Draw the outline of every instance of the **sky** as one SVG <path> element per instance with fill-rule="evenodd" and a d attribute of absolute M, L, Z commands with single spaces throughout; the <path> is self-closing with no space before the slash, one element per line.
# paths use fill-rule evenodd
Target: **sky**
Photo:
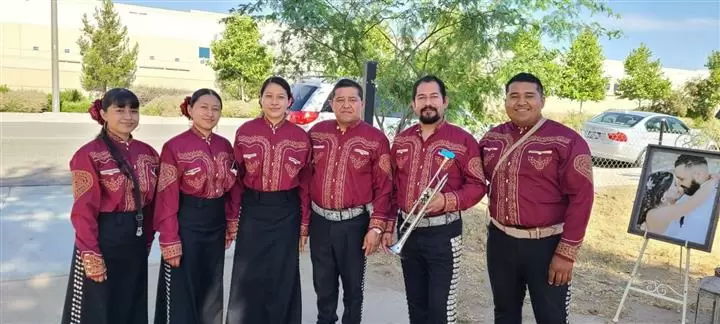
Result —
<path fill-rule="evenodd" d="M 694 70 L 703 69 L 712 50 L 720 50 L 720 0 L 607 0 L 608 5 L 622 18 L 618 19 L 596 18 L 605 26 L 623 31 L 621 38 L 612 40 L 600 39 L 607 59 L 624 60 L 631 50 L 638 47 L 641 43 L 645 43 L 653 53 L 654 58 L 660 59 L 663 67 Z M 224 13 L 242 3 L 248 2 L 243 0 L 116 0 L 114 2 L 177 10 L 200 10 Z"/>

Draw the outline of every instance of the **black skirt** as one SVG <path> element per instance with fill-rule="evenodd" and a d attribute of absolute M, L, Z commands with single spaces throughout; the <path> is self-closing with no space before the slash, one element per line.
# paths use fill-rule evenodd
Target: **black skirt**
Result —
<path fill-rule="evenodd" d="M 223 197 L 214 199 L 207 199 L 181 194 L 178 216 L 179 234 L 182 244 L 182 254 L 179 267 L 175 268 L 162 260 L 159 272 L 155 317 L 155 324 L 203 324 L 222 323 L 223 313 L 223 278 L 226 222 Z"/>
<path fill-rule="evenodd" d="M 115 213 L 100 213 L 97 219 L 98 225 L 98 241 L 107 272 L 107 278 L 104 282 L 98 283 L 86 277 L 79 251 L 75 246 L 69 278 L 61 324 L 89 323 L 96 324 L 125 324 L 148 323 L 147 290 L 148 251 L 145 234 L 136 237 L 136 229 L 135 212 L 117 212 Z"/>
<path fill-rule="evenodd" d="M 301 323 L 301 297 L 299 263 L 300 200 L 297 189 L 274 192 L 259 192 L 246 189 L 242 198 L 242 207 L 234 257 L 227 320 L 227 324 L 290 324 Z"/>

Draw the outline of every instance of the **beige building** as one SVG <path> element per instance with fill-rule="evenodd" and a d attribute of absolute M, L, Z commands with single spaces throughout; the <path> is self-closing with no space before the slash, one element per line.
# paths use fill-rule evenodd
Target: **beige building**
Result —
<path fill-rule="evenodd" d="M 177 11 L 122 4 L 115 4 L 115 10 L 119 15 L 122 24 L 127 26 L 130 42 L 139 44 L 135 86 L 142 85 L 191 90 L 201 87 L 215 87 L 215 73 L 205 63 L 210 56 L 210 43 L 222 34 L 223 26 L 219 21 L 227 15 L 200 11 Z M 3 0 L 0 12 L 0 85 L 6 85 L 12 89 L 34 89 L 51 92 L 51 55 L 50 0 Z M 80 89 L 81 58 L 77 41 L 81 34 L 83 14 L 87 14 L 90 21 L 94 23 L 93 14 L 96 6 L 100 5 L 100 1 L 84 0 L 58 0 L 59 77 L 61 89 Z"/>

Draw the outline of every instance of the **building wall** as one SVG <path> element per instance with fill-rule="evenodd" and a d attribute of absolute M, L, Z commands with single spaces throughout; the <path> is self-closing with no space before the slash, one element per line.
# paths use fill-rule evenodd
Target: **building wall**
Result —
<path fill-rule="evenodd" d="M 138 67 L 134 86 L 142 85 L 193 90 L 200 87 L 215 87 L 215 75 L 213 70 L 205 64 L 211 42 L 221 35 L 223 27 L 219 20 L 227 15 L 196 11 L 176 11 L 121 4 L 114 4 L 122 25 L 127 26 L 130 44 L 139 43 Z M 48 0 L 3 0 L 3 8 L 0 12 L 0 83 L 12 88 L 36 89 L 51 92 L 51 47 L 50 6 Z M 60 83 L 61 89 L 80 89 L 81 58 L 77 41 L 81 34 L 83 14 L 87 14 L 90 21 L 94 23 L 92 15 L 99 1 L 83 0 L 58 0 L 58 32 Z"/>

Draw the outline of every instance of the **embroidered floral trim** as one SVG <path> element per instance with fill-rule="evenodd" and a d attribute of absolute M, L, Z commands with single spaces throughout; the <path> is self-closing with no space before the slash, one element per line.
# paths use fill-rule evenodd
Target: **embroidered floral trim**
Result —
<path fill-rule="evenodd" d="M 552 157 L 549 156 L 545 157 L 537 157 L 530 155 L 532 156 L 528 156 L 528 160 L 531 165 L 538 171 L 541 171 L 545 169 L 550 163 L 552 161 Z"/>
<path fill-rule="evenodd" d="M 484 182 L 485 182 L 485 178 L 482 161 L 480 157 L 472 157 L 468 163 L 468 169 L 470 174 L 474 177 L 480 179 Z"/>
<path fill-rule="evenodd" d="M 309 236 L 309 226 L 307 225 L 301 225 L 300 231 L 300 235 L 303 236 Z"/>
<path fill-rule="evenodd" d="M 445 199 L 445 211 L 448 212 L 454 211 L 458 210 L 458 198 L 456 194 L 452 192 L 448 192 L 443 194 Z"/>
<path fill-rule="evenodd" d="M 72 172 L 72 183 L 73 195 L 76 200 L 82 196 L 89 191 L 92 187 L 94 183 L 92 175 L 90 172 L 82 170 L 77 170 Z"/>
<path fill-rule="evenodd" d="M 83 266 L 85 271 L 86 276 L 92 278 L 96 278 L 102 276 L 106 273 L 106 268 L 102 256 L 92 252 L 85 252 L 81 254 Z"/>
<path fill-rule="evenodd" d="M 161 245 L 161 252 L 162 256 L 165 261 L 168 261 L 179 257 L 182 256 L 182 245 L 181 242 L 165 245 Z"/>
<path fill-rule="evenodd" d="M 576 257 L 580 247 L 580 244 L 576 245 L 570 245 L 570 244 L 563 241 L 561 241 L 558 245 L 556 249 L 555 254 L 556 254 L 570 261 L 574 262 L 576 259 Z"/>
<path fill-rule="evenodd" d="M 378 163 L 381 170 L 388 175 L 391 175 L 392 170 L 391 167 L 391 159 L 389 154 L 385 153 L 380 156 L 379 161 Z"/>
<path fill-rule="evenodd" d="M 574 169 L 589 181 L 593 184 L 592 160 L 591 156 L 587 154 L 581 154 L 576 156 L 573 162 Z"/>
<path fill-rule="evenodd" d="M 375 218 L 371 218 L 369 224 L 368 229 L 377 228 L 384 232 L 386 227 L 386 221 L 382 219 Z"/>
<path fill-rule="evenodd" d="M 166 163 L 161 163 L 160 170 L 160 174 L 157 187 L 157 191 L 160 192 L 170 185 L 177 181 L 177 169 L 174 165 Z"/>

